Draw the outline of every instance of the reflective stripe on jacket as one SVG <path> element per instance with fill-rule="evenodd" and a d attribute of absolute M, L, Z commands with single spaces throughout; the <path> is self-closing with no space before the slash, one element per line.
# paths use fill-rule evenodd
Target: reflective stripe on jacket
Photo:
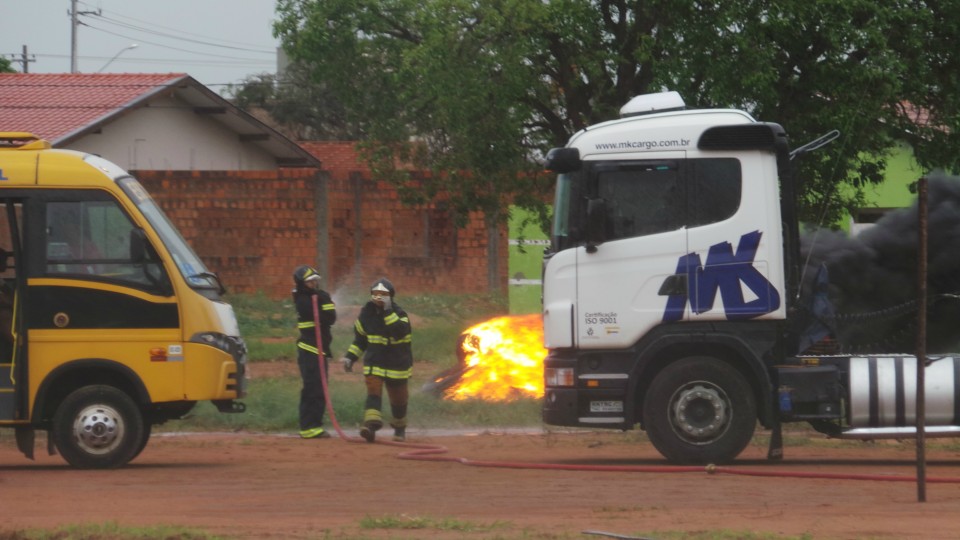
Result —
<path fill-rule="evenodd" d="M 412 335 L 409 317 L 400 306 L 393 304 L 392 309 L 386 312 L 371 301 L 363 307 L 354 326 L 355 337 L 345 356 L 352 360 L 363 358 L 364 374 L 394 379 L 408 379 L 412 374 Z"/>

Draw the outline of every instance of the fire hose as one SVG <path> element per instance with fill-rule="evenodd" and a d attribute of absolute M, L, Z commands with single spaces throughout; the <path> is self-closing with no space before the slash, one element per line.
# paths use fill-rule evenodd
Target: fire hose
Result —
<path fill-rule="evenodd" d="M 779 470 L 746 470 L 732 467 L 709 464 L 704 466 L 694 465 L 578 465 L 546 463 L 479 460 L 444 455 L 450 450 L 441 445 L 377 440 L 376 444 L 395 446 L 413 449 L 397 455 L 398 459 L 408 460 L 442 462 L 452 462 L 470 466 L 494 468 L 604 472 L 649 473 L 706 473 L 711 475 L 724 474 L 743 476 L 787 478 L 902 482 L 917 482 L 916 476 L 785 471 Z M 318 360 L 327 411 L 334 429 L 342 440 L 353 443 L 366 442 L 363 438 L 347 436 L 336 418 L 330 395 L 321 331 L 317 298 L 314 294 L 312 300 L 318 355 Z M 960 477 L 928 477 L 924 480 L 929 483 L 943 483 L 956 484 L 960 483 Z"/>

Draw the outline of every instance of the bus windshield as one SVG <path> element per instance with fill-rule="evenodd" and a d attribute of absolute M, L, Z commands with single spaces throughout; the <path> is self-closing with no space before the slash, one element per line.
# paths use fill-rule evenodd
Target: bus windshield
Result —
<path fill-rule="evenodd" d="M 187 283 L 192 288 L 221 290 L 221 286 L 216 275 L 209 271 L 173 225 L 162 210 L 137 180 L 129 176 L 116 179 L 117 183 L 137 206 L 158 235 L 174 260 L 177 267 Z"/>

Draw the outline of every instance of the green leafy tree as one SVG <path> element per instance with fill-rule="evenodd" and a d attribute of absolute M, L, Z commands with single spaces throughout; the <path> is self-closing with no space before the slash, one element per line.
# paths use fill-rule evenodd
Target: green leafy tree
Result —
<path fill-rule="evenodd" d="M 301 64 L 293 63 L 283 72 L 277 75 L 263 74 L 252 76 L 239 85 L 231 85 L 226 93 L 231 94 L 240 108 L 265 110 L 287 133 L 300 140 L 358 140 L 360 132 L 346 120 L 346 114 L 340 101 L 322 84 L 309 81 L 309 71 Z"/>
<path fill-rule="evenodd" d="M 275 30 L 288 54 L 306 67 L 311 83 L 321 84 L 342 103 L 345 121 L 356 127 L 375 169 L 394 181 L 409 202 L 432 199 L 441 189 L 453 193 L 448 204 L 461 216 L 477 208 L 493 220 L 503 219 L 508 200 L 535 206 L 544 184 L 533 162 L 548 147 L 561 145 L 578 129 L 613 117 L 631 95 L 677 89 L 691 107 L 739 107 L 761 120 L 782 123 L 796 146 L 836 128 L 842 137 L 828 148 L 805 158 L 801 165 L 800 215 L 807 221 L 830 224 L 861 200 L 863 187 L 881 181 L 887 155 L 899 140 L 910 143 L 923 167 L 957 169 L 960 120 L 957 59 L 960 36 L 960 0 L 875 2 L 866 0 L 564 0 L 537 2 L 522 0 L 279 0 Z M 401 161 L 433 172 L 415 180 L 393 166 Z M 837 190 L 845 182 L 855 189 Z"/>
<path fill-rule="evenodd" d="M 10 60 L 6 58 L 0 57 L 0 73 L 14 73 L 18 72 L 12 67 Z"/>

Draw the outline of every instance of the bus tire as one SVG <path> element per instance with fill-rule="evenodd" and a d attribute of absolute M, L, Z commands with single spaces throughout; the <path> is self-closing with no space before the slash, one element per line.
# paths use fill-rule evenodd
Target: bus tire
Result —
<path fill-rule="evenodd" d="M 134 401 L 125 393 L 111 386 L 101 385 L 91 385 L 79 388 L 68 395 L 59 406 L 54 416 L 52 433 L 56 447 L 65 460 L 72 466 L 79 468 L 94 468 L 99 469 L 119 467 L 129 462 L 146 442 L 143 416 Z"/>
<path fill-rule="evenodd" d="M 663 456 L 673 463 L 716 464 L 731 462 L 749 443 L 755 430 L 757 419 L 757 407 L 753 391 L 745 377 L 734 367 L 718 359 L 706 356 L 692 356 L 673 361 L 655 377 L 645 396 L 643 410 L 644 427 L 652 443 Z"/>
<path fill-rule="evenodd" d="M 152 424 L 148 423 L 144 424 L 143 434 L 140 441 L 137 446 L 129 461 L 136 459 L 145 448 L 147 445 L 151 436 L 152 430 Z"/>

